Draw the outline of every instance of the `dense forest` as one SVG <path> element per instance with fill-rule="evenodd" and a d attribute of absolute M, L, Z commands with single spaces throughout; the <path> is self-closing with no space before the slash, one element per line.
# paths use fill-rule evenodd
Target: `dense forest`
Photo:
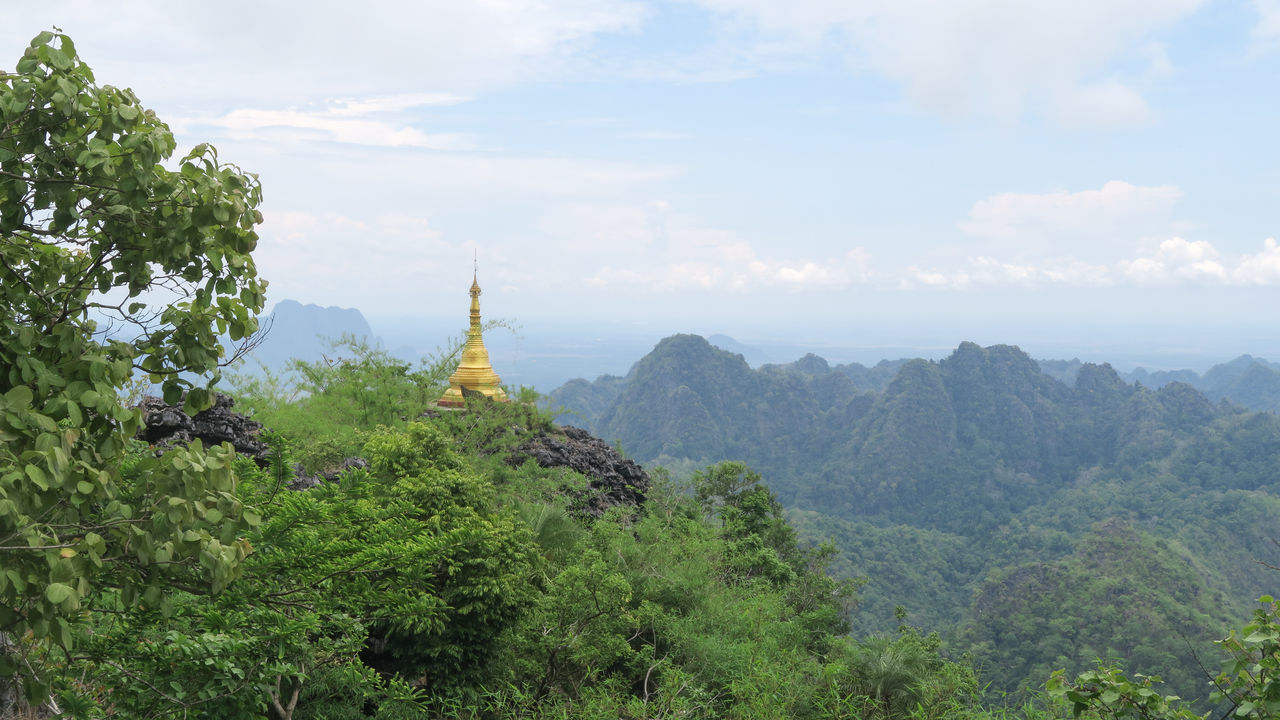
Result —
<path fill-rule="evenodd" d="M 936 718 L 1195 717 L 1145 670 L 1148 663 L 1183 668 L 1164 640 L 1181 634 L 1193 648 L 1208 628 L 1244 627 L 1200 651 L 1210 669 L 1190 694 L 1240 718 L 1273 718 L 1280 709 L 1280 611 L 1270 596 L 1253 606 L 1238 594 L 1268 583 L 1264 572 L 1243 581 L 1244 558 L 1271 533 L 1267 471 L 1276 447 L 1274 419 L 1212 404 L 1182 385 L 1155 392 L 1123 384 L 1107 368 L 1082 368 L 1072 389 L 1034 372 L 1016 349 L 963 346 L 945 363 L 905 362 L 882 392 L 868 392 L 813 359 L 758 375 L 696 338 L 672 338 L 627 378 L 590 387 L 610 429 L 634 425 L 633 453 L 707 465 L 693 472 L 645 471 L 584 431 L 558 428 L 529 391 L 447 412 L 433 407 L 458 356 L 455 346 L 413 365 L 351 339 L 320 360 L 298 359 L 285 374 L 236 379 L 222 369 L 252 347 L 267 289 L 253 262 L 262 196 L 258 180 L 199 144 L 170 169 L 173 133 L 129 91 L 99 84 L 67 36 L 45 31 L 0 80 L 0 622 L 0 715 L 18 718 Z M 868 634 L 871 589 L 902 571 L 891 628 Z M 956 634 L 919 629 L 954 612 L 940 586 L 973 590 L 971 609 Z M 754 449 L 768 473 L 731 459 Z M 991 690 L 1027 684 L 1032 692 L 1001 697 Z M 231 442 L 234 428 L 257 433 L 250 443 Z M 163 425 L 190 431 L 162 439 L 152 432 Z M 640 382 L 658 405 L 645 414 Z M 135 402 L 153 386 L 164 396 Z"/>
<path fill-rule="evenodd" d="M 638 459 L 680 470 L 723 458 L 743 461 L 765 473 L 804 543 L 832 542 L 841 550 L 831 568 L 840 577 L 867 579 L 853 626 L 858 633 L 887 632 L 896 627 L 895 608 L 905 605 L 914 623 L 934 631 L 985 669 L 991 690 L 1007 692 L 1034 686 L 1054 667 L 1079 667 L 1099 658 L 1120 659 L 1137 672 L 1160 673 L 1186 698 L 1204 692 L 1201 660 L 1222 628 L 1248 618 L 1254 599 L 1275 589 L 1276 575 L 1255 561 L 1274 559 L 1280 530 L 1274 468 L 1280 463 L 1280 418 L 1211 399 L 1184 382 L 1169 382 L 1157 389 L 1126 381 L 1107 365 L 1076 364 L 1068 385 L 1015 347 L 963 344 L 941 362 L 917 360 L 831 367 L 818 356 L 752 370 L 740 356 L 718 349 L 700 337 L 683 335 L 665 339 L 626 376 L 568 383 L 550 396 L 562 422 L 581 424 L 620 444 Z"/>

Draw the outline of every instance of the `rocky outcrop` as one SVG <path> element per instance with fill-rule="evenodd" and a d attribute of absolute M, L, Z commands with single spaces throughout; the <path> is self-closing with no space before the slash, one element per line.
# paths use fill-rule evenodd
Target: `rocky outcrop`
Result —
<path fill-rule="evenodd" d="M 598 518 L 610 507 L 619 506 L 638 507 L 643 502 L 651 481 L 642 467 L 634 461 L 625 458 L 612 446 L 582 429 L 566 425 L 553 432 L 541 432 L 517 447 L 507 459 L 509 465 L 518 466 L 530 458 L 544 468 L 565 467 L 580 473 L 589 479 L 588 491 L 580 498 L 581 510 Z"/>
<path fill-rule="evenodd" d="M 232 410 L 234 399 L 220 393 L 215 393 L 213 406 L 190 417 L 184 412 L 181 404 L 169 405 L 159 398 L 150 396 L 144 397 L 138 407 L 143 413 L 143 425 L 136 434 L 139 439 L 153 445 L 160 451 L 176 446 L 185 446 L 198 437 L 206 447 L 229 441 L 237 451 L 253 459 L 259 466 L 266 467 L 270 456 L 270 448 L 258 438 L 263 425 Z"/>
<path fill-rule="evenodd" d="M 354 469 L 368 469 L 369 465 L 367 461 L 358 457 L 348 457 L 335 469 L 331 471 L 324 471 L 309 476 L 301 462 L 293 466 L 294 479 L 287 484 L 288 489 L 297 491 L 310 489 L 326 483 L 336 482 L 348 471 Z"/>

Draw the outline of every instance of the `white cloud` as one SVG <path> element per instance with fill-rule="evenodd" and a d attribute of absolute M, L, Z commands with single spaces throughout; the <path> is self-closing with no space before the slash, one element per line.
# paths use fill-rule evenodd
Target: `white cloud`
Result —
<path fill-rule="evenodd" d="M 460 150 L 470 148 L 472 144 L 467 135 L 456 133 L 425 133 L 413 127 L 376 120 L 362 119 L 346 114 L 327 111 L 314 112 L 237 109 L 220 117 L 205 119 L 179 119 L 184 128 L 220 128 L 234 139 L 268 139 L 317 140 L 360 145 L 387 147 L 411 147 L 432 150 Z"/>
<path fill-rule="evenodd" d="M 733 231 L 707 226 L 697 219 L 674 211 L 666 201 L 654 201 L 641 206 L 625 204 L 578 205 L 562 208 L 544 217 L 542 230 L 557 239 L 558 246 L 569 252 L 586 272 L 588 287 L 605 288 L 626 286 L 643 291 L 674 292 L 688 289 L 742 291 L 766 287 L 797 291 L 816 287 L 845 287 L 871 281 L 870 255 L 863 247 L 855 247 L 835 256 L 819 258 L 782 258 L 761 253 L 754 244 Z"/>
<path fill-rule="evenodd" d="M 182 3 L 142 0 L 123 7 L 86 0 L 51 0 L 10 7 L 0 28 L 0 47 L 20 48 L 37 30 L 56 23 L 76 38 L 81 51 L 104 79 L 125 78 L 146 102 L 166 110 L 161 114 L 225 113 L 229 107 L 298 108 L 319 97 L 399 96 L 405 94 L 468 95 L 522 82 L 571 77 L 614 77 L 626 69 L 670 80 L 729 80 L 843 57 L 852 67 L 892 79 L 917 106 L 945 114 L 977 113 L 1014 118 L 1029 109 L 1073 126 L 1143 123 L 1149 115 L 1141 85 L 1168 72 L 1171 66 L 1158 34 L 1192 14 L 1209 0 L 859 0 L 685 0 L 712 14 L 712 30 L 680 50 L 667 49 L 671 28 L 652 22 L 664 16 L 654 0 L 478 0 L 473 2 L 427 3 L 394 0 L 358 6 L 326 0 L 309 3 Z M 1262 42 L 1280 37 L 1279 0 L 1254 0 L 1260 18 L 1254 36 Z M 602 47 L 602 37 L 644 34 L 644 42 Z M 1150 71 L 1117 75 L 1116 69 L 1135 64 L 1150 66 Z M 145 18 L 145 39 L 137 31 Z"/>
<path fill-rule="evenodd" d="M 648 11 L 643 3 L 631 0 L 477 0 L 473 2 L 418 2 L 398 0 L 357 5 L 335 0 L 314 0 L 310 3 L 229 1 L 213 3 L 180 3 L 146 0 L 120 5 L 82 0 L 54 0 L 6 8 L 0 28 L 0 46 L 19 51 L 36 31 L 57 24 L 75 38 L 79 50 L 106 83 L 123 77 L 148 104 L 171 104 L 186 108 L 225 109 L 229 98 L 232 106 L 299 105 L 318 97 L 355 97 L 438 92 L 463 94 L 565 72 L 583 59 L 601 34 L 629 32 L 639 27 Z M 0 58 L 0 67 L 7 65 L 15 55 Z"/>
<path fill-rule="evenodd" d="M 1235 282 L 1245 285 L 1263 285 L 1280 284 L 1280 248 L 1274 238 L 1267 238 L 1264 242 L 1264 248 L 1257 254 L 1245 256 L 1232 272 L 1232 277 Z"/>
<path fill-rule="evenodd" d="M 462 249 L 444 241 L 428 218 L 392 213 L 360 219 L 336 212 L 324 213 L 267 210 L 259 230 L 260 240 L 254 255 L 260 275 L 270 281 L 269 296 L 273 301 L 284 298 L 323 299 L 331 304 L 373 307 L 375 302 L 399 298 L 402 303 L 415 299 L 403 297 L 406 288 L 422 288 L 424 278 L 432 278 L 443 261 L 463 253 Z M 356 303 L 355 297 L 372 302 Z"/>
<path fill-rule="evenodd" d="M 1173 219 L 1173 208 L 1184 196 L 1176 186 L 1137 186 L 1121 181 L 1110 181 L 1097 190 L 1037 194 L 1001 193 L 976 202 L 960 228 L 986 249 L 948 266 L 921 268 L 915 265 L 901 271 L 901 285 L 938 287 L 1003 286 L 1038 287 L 1048 285 L 1087 287 L 1108 285 L 1171 286 L 1184 284 L 1235 285 L 1280 284 L 1280 250 L 1270 238 L 1258 254 L 1227 258 L 1208 240 L 1189 240 L 1176 233 L 1183 224 Z"/>
<path fill-rule="evenodd" d="M 1192 14 L 1209 0 L 1089 0 L 1026 2 L 1022 0 L 870 0 L 854 3 L 843 0 L 693 0 L 721 14 L 732 28 L 748 24 L 757 34 L 741 33 L 755 40 L 754 60 L 763 61 L 785 49 L 804 55 L 835 46 L 847 52 L 854 64 L 901 82 L 908 97 L 923 108 L 948 114 L 980 113 L 1013 118 L 1031 108 L 1046 106 L 1055 119 L 1077 125 L 1086 117 L 1091 125 L 1133 124 L 1147 119 L 1146 103 L 1127 81 L 1112 76 L 1111 64 L 1134 57 L 1147 59 L 1157 71 L 1162 61 L 1151 54 L 1151 36 Z"/>
<path fill-rule="evenodd" d="M 1137 186 L 1121 181 L 1109 181 L 1097 190 L 1073 192 L 1061 191 L 1041 194 L 1023 193 L 1001 193 L 977 202 L 970 210 L 968 219 L 960 223 L 961 230 L 971 236 L 985 240 L 989 250 L 1021 258 L 1065 255 L 1089 257 L 1102 255 L 1113 257 L 1129 252 L 1141 239 L 1168 235 L 1175 226 L 1172 209 L 1182 197 L 1182 192 L 1174 186 Z"/>
<path fill-rule="evenodd" d="M 961 289 L 971 287 L 1011 287 L 1032 288 L 1050 285 L 1080 287 L 1095 287 L 1109 285 L 1113 283 L 1111 267 L 1098 265 L 1067 258 L 1062 258 L 1038 264 L 1003 261 L 992 257 L 978 256 L 968 258 L 958 267 L 949 269 L 941 268 L 922 269 L 916 266 L 909 266 L 903 272 L 898 286 L 907 288 L 920 286 L 936 288 Z"/>
<path fill-rule="evenodd" d="M 1139 285 L 1166 285 L 1179 282 L 1223 282 L 1227 280 L 1227 270 L 1218 260 L 1219 253 L 1213 245 L 1206 241 L 1187 241 L 1179 236 L 1163 240 L 1154 254 L 1119 263 L 1119 271 L 1126 278 Z"/>
<path fill-rule="evenodd" d="M 1096 286 L 1110 284 L 1108 269 L 1105 265 L 1095 265 L 1071 259 L 1062 259 L 1044 266 L 1005 262 L 987 257 L 970 258 L 970 267 L 966 275 L 974 284 L 991 285 L 1014 285 L 1029 287 L 1050 284 L 1080 286 Z"/>
<path fill-rule="evenodd" d="M 962 287 L 967 284 L 967 275 L 960 273 L 951 275 L 935 270 L 924 270 L 915 266 L 909 266 L 905 272 L 905 276 L 902 282 L 902 287 L 907 288 L 917 285 L 940 288 L 949 286 Z"/>
<path fill-rule="evenodd" d="M 1133 89 L 1115 80 L 1065 88 L 1056 93 L 1052 100 L 1053 113 L 1058 123 L 1066 127 L 1106 127 L 1143 124 L 1150 118 L 1150 111 L 1145 100 Z"/>
<path fill-rule="evenodd" d="M 857 247 L 841 255 L 818 261 L 811 260 L 787 261 L 772 259 L 751 259 L 747 266 L 746 279 L 742 284 L 782 285 L 795 289 L 825 287 L 845 287 L 869 282 L 873 277 L 870 267 L 870 254 L 865 248 Z"/>
<path fill-rule="evenodd" d="M 1253 46 L 1253 53 L 1264 53 L 1280 48 L 1280 0 L 1254 0 L 1253 4 L 1258 16 L 1258 21 L 1252 30 Z"/>
<path fill-rule="evenodd" d="M 1031 288 L 1053 286 L 1082 288 L 1127 285 L 1137 287 L 1171 287 L 1187 285 L 1212 286 L 1261 286 L 1280 285 L 1280 246 L 1274 238 L 1267 238 L 1259 253 L 1243 255 L 1233 261 L 1226 258 L 1212 243 L 1202 240 L 1193 241 L 1175 236 L 1164 239 L 1150 252 L 1104 264 L 1090 263 L 1070 258 L 1062 258 L 1031 263 L 1011 262 L 988 256 L 971 257 L 952 267 L 930 267 L 908 266 L 901 271 L 898 283 L 899 287 L 927 287 L 947 289 L 962 289 L 972 287 L 1016 287 Z"/>
<path fill-rule="evenodd" d="M 363 98 L 347 98 L 333 101 L 333 106 L 325 112 L 333 116 L 361 116 L 378 113 L 399 112 L 424 107 L 450 106 L 470 101 L 471 97 L 446 93 L 412 93 Z"/>
<path fill-rule="evenodd" d="M 1169 57 L 1166 44 L 1158 42 L 1148 42 L 1141 48 L 1140 53 L 1149 65 L 1146 72 L 1147 77 L 1153 79 L 1163 78 L 1173 73 L 1174 69 L 1173 61 Z"/>
<path fill-rule="evenodd" d="M 670 176 L 674 169 L 582 160 L 451 153 L 423 158 L 419 152 L 393 151 L 378 158 L 376 184 L 350 180 L 369 175 L 366 149 L 346 146 L 329 161 L 334 176 L 345 180 L 323 188 L 325 195 L 272 196 L 256 256 L 261 276 L 271 281 L 269 297 L 358 307 L 373 314 L 403 313 L 408 306 L 427 316 L 456 304 L 456 287 L 448 283 L 464 275 L 469 280 L 473 251 L 478 249 L 486 292 L 500 293 L 505 289 L 541 301 L 577 290 L 611 258 L 645 258 L 644 243 L 654 238 L 664 211 L 662 204 L 629 203 L 622 200 L 643 192 L 650 183 Z"/>

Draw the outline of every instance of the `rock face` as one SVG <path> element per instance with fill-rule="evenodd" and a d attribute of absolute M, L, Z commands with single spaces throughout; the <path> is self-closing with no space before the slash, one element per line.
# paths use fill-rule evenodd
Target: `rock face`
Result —
<path fill-rule="evenodd" d="M 234 400 L 223 394 L 215 393 L 213 406 L 192 416 L 186 414 L 180 405 L 168 405 L 159 398 L 148 396 L 138 406 L 144 413 L 143 426 L 139 429 L 137 437 L 161 450 L 188 444 L 198 437 L 206 447 L 229 441 L 237 451 L 251 458 L 262 467 L 267 467 L 270 453 L 269 447 L 258 439 L 262 424 L 232 411 Z"/>
<path fill-rule="evenodd" d="M 530 458 L 544 468 L 565 467 L 580 473 L 589 479 L 589 490 L 582 499 L 585 512 L 599 518 L 609 507 L 620 506 L 638 507 L 643 502 L 650 483 L 648 475 L 639 464 L 623 457 L 610 445 L 580 428 L 565 426 L 554 433 L 541 432 L 520 445 L 506 460 L 515 467 Z"/>
<path fill-rule="evenodd" d="M 345 472 L 354 469 L 368 469 L 369 465 L 367 461 L 358 457 L 347 457 L 335 470 L 320 472 L 314 475 L 308 475 L 300 462 L 293 467 L 294 479 L 287 484 L 288 489 L 298 491 L 310 489 L 324 484 L 338 481 Z"/>

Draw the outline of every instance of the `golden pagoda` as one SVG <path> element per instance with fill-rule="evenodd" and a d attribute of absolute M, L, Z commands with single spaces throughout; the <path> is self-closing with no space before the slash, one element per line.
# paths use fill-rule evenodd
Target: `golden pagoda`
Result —
<path fill-rule="evenodd" d="M 479 393 L 492 400 L 503 402 L 507 399 L 506 394 L 500 385 L 500 378 L 491 366 L 488 353 L 483 343 L 479 304 L 481 290 L 477 278 L 473 275 L 473 283 L 470 289 L 471 302 L 470 307 L 470 326 L 458 368 L 449 378 L 450 386 L 437 403 L 446 407 L 463 407 L 466 403 L 465 395 Z"/>

